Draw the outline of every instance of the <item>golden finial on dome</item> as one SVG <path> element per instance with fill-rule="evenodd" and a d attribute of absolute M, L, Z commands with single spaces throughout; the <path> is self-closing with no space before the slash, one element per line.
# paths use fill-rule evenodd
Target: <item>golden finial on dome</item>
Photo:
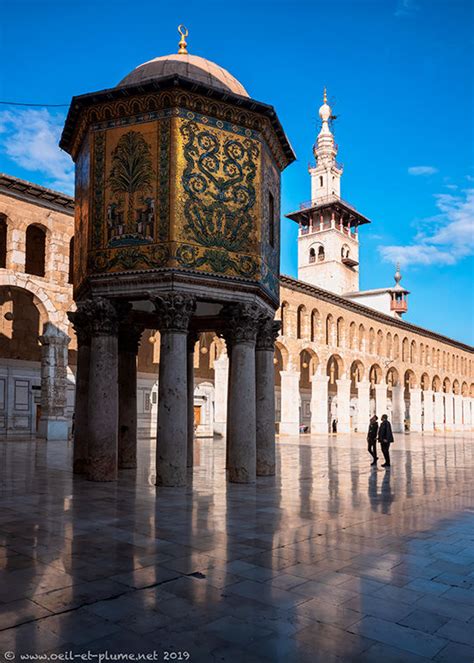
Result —
<path fill-rule="evenodd" d="M 181 38 L 179 42 L 179 47 L 178 54 L 188 54 L 187 47 L 187 43 L 185 38 L 188 37 L 189 32 L 188 30 L 184 25 L 180 24 L 178 27 L 178 32 L 181 36 Z"/>
<path fill-rule="evenodd" d="M 326 104 L 327 104 L 327 92 L 326 87 L 324 87 L 323 98 L 323 103 Z"/>

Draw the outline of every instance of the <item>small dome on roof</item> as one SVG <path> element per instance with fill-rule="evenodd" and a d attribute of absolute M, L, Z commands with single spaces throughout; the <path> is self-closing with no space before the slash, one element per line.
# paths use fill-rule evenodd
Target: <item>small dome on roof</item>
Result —
<path fill-rule="evenodd" d="M 158 57 L 140 65 L 121 80 L 117 87 L 135 85 L 173 75 L 179 75 L 205 85 L 213 87 L 219 90 L 233 93 L 241 96 L 250 97 L 241 83 L 226 70 L 215 63 L 199 56 L 182 53 L 177 53 Z"/>

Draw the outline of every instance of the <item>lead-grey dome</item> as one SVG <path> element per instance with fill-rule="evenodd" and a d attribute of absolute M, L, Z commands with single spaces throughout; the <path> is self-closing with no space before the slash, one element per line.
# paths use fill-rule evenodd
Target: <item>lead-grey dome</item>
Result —
<path fill-rule="evenodd" d="M 196 82 L 239 95 L 249 97 L 248 93 L 240 82 L 226 70 L 215 63 L 198 56 L 186 54 L 173 54 L 165 56 L 161 56 L 140 65 L 121 80 L 117 87 L 140 84 L 152 80 L 174 75 L 180 75 Z"/>

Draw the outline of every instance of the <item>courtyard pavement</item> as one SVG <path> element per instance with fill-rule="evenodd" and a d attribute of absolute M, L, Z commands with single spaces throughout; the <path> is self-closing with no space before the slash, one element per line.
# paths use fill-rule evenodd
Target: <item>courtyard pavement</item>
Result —
<path fill-rule="evenodd" d="M 140 441 L 139 470 L 121 471 L 118 483 L 99 484 L 71 475 L 71 444 L 28 441 L 0 441 L 0 661 L 23 660 L 21 655 L 48 652 L 52 661 L 65 654 L 69 660 L 113 660 L 114 653 L 150 654 L 148 660 L 250 663 L 265 662 L 424 662 L 472 663 L 474 657 L 474 446 L 471 434 L 454 433 L 432 436 L 398 435 L 392 450 L 392 469 L 371 468 L 363 436 L 282 438 L 277 444 L 278 476 L 260 479 L 255 486 L 230 485 L 224 479 L 224 441 L 207 439 L 196 441 L 195 471 L 187 489 L 156 489 L 153 485 L 153 449 L 148 440 Z"/>

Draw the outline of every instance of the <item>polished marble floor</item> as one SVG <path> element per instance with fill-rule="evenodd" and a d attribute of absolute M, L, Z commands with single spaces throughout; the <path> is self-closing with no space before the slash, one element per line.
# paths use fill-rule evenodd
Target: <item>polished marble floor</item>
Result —
<path fill-rule="evenodd" d="M 224 479 L 224 441 L 196 441 L 196 467 L 187 489 L 156 489 L 153 485 L 153 447 L 141 440 L 138 471 L 123 471 L 117 484 L 94 484 L 71 474 L 71 447 L 63 443 L 0 441 L 0 659 L 19 661 L 23 654 L 149 654 L 149 660 L 189 660 L 192 662 L 471 662 L 474 660 L 474 439 L 468 434 L 399 436 L 392 449 L 392 469 L 371 468 L 363 436 L 303 437 L 278 441 L 278 474 L 253 486 L 230 485 Z"/>

